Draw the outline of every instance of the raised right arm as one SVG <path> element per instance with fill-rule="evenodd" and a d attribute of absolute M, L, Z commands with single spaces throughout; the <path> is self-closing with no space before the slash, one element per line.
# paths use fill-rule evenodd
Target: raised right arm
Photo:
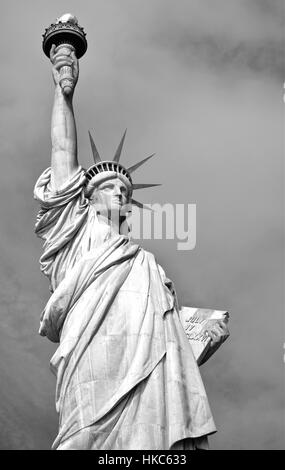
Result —
<path fill-rule="evenodd" d="M 61 66 L 68 65 L 72 67 L 74 79 L 76 84 L 78 77 L 78 61 L 73 51 L 70 55 L 63 55 L 61 51 L 52 46 L 50 57 L 53 65 L 53 76 L 55 84 L 55 90 L 54 103 L 52 112 L 51 131 L 52 150 L 51 161 L 51 184 L 54 189 L 59 189 L 61 185 L 67 181 L 78 169 L 77 148 L 77 134 L 72 102 L 73 98 L 73 92 L 68 95 L 64 94 L 59 84 L 59 74 Z"/>

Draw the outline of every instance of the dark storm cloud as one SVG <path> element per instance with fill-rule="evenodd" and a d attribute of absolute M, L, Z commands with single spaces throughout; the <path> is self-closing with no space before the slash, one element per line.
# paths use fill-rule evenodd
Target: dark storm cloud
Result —
<path fill-rule="evenodd" d="M 168 50 L 172 50 L 176 57 L 191 67 L 195 66 L 195 62 L 197 61 L 213 69 L 216 73 L 221 74 L 228 72 L 236 73 L 240 76 L 249 72 L 266 74 L 270 77 L 275 78 L 281 81 L 284 75 L 284 66 L 283 53 L 284 45 L 282 40 L 276 40 L 270 39 L 266 40 L 238 41 L 234 38 L 222 34 L 211 36 L 206 34 L 202 36 L 194 34 L 188 31 L 172 33 L 168 31 L 165 40 L 161 34 L 155 40 Z"/>
<path fill-rule="evenodd" d="M 256 10 L 267 16 L 269 15 L 273 17 L 279 24 L 284 24 L 284 4 L 283 0 L 253 0 L 253 2 L 246 2 L 248 3 L 248 7 Z M 251 7 L 251 3 L 253 6 Z"/>
<path fill-rule="evenodd" d="M 207 66 L 220 75 L 229 72 L 235 73 L 239 76 L 249 73 L 262 73 L 279 80 L 283 78 L 284 71 L 283 36 L 284 21 L 282 15 L 282 2 L 258 1 L 254 2 L 217 0 L 213 2 L 207 1 L 201 2 L 193 0 L 190 7 L 189 2 L 181 0 L 178 9 L 173 2 L 165 1 L 156 2 L 152 11 L 138 13 L 146 16 L 149 23 L 144 33 L 140 33 L 139 37 L 151 46 L 162 48 L 168 54 L 172 54 L 175 59 L 190 67 Z"/>
<path fill-rule="evenodd" d="M 54 390 L 49 376 L 48 363 L 45 367 L 41 361 L 42 351 L 38 351 L 35 322 L 38 315 L 39 300 L 35 294 L 24 285 L 21 276 L 21 263 L 18 259 L 20 269 L 16 270 L 11 259 L 11 253 L 9 249 L 10 261 L 4 256 L 7 251 L 7 244 L 3 245 L 3 239 L 1 236 L 0 255 L 1 270 L 0 275 L 0 355 L 1 359 L 0 368 L 1 385 L 0 390 L 0 449 L 49 449 L 55 430 L 51 419 L 54 413 L 52 406 Z"/>

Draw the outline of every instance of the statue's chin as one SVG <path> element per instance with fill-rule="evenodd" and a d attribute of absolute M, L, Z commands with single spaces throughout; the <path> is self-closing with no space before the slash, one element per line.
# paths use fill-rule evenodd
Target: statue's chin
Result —
<path fill-rule="evenodd" d="M 114 204 L 106 210 L 107 209 L 103 210 L 102 209 L 97 210 L 97 214 L 106 219 L 111 220 L 115 223 L 119 222 L 123 221 L 121 220 L 126 218 L 126 214 L 121 204 Z"/>

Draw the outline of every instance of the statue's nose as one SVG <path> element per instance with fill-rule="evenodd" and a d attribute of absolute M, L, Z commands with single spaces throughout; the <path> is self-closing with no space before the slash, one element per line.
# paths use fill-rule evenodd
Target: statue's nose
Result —
<path fill-rule="evenodd" d="M 120 187 L 115 186 L 114 189 L 114 195 L 118 196 L 122 196 L 122 191 Z"/>

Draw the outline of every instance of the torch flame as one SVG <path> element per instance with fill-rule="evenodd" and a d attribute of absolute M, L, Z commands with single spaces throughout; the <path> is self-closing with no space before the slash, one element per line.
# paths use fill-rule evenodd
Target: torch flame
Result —
<path fill-rule="evenodd" d="M 60 23 L 59 22 L 63 23 L 67 23 L 67 22 L 75 24 L 78 24 L 78 20 L 75 15 L 74 15 L 70 13 L 67 13 L 56 19 L 56 24 Z"/>

